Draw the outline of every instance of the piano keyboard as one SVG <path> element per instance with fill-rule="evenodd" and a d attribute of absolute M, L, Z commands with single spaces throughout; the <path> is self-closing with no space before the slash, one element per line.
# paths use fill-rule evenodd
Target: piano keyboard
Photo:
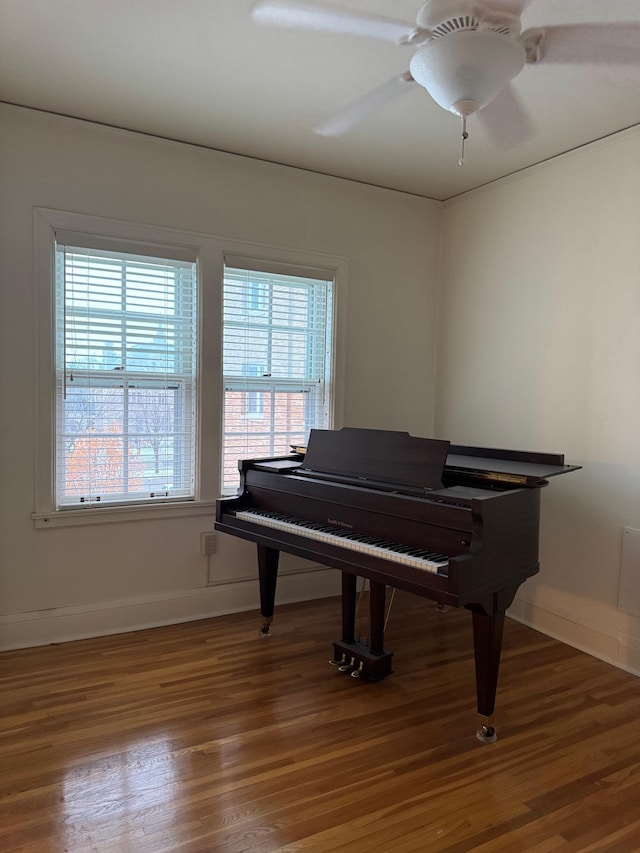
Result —
<path fill-rule="evenodd" d="M 355 533 L 340 528 L 283 515 L 274 512 L 254 510 L 236 511 L 235 518 L 280 530 L 366 554 L 440 575 L 447 576 L 448 556 L 425 550 Z"/>

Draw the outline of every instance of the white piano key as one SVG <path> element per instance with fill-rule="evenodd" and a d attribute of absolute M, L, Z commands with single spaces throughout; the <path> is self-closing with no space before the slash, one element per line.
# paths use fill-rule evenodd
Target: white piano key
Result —
<path fill-rule="evenodd" d="M 414 555 L 406 553 L 407 550 L 427 550 L 384 541 L 358 534 L 351 534 L 340 529 L 284 516 L 266 511 L 252 510 L 244 510 L 235 512 L 236 518 L 260 525 L 305 537 L 361 553 L 367 554 L 432 573 L 446 574 L 448 559 L 446 555 L 432 554 L 425 556 Z M 374 542 L 359 541 L 366 538 Z"/>

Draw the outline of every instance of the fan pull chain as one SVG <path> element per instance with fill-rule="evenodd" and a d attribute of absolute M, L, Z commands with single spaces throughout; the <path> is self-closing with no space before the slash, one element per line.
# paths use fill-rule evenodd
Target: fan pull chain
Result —
<path fill-rule="evenodd" d="M 466 128 L 466 123 L 467 119 L 466 115 L 461 116 L 462 124 L 462 137 L 461 154 L 460 158 L 458 162 L 459 166 L 464 166 L 465 147 L 465 143 L 469 135 Z"/>

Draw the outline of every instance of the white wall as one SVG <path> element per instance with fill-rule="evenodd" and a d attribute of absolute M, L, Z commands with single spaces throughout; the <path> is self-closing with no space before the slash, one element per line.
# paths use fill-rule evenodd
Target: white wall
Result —
<path fill-rule="evenodd" d="M 584 470 L 551 481 L 542 496 L 541 573 L 523 586 L 510 613 L 547 633 L 633 671 L 640 672 L 640 620 L 617 608 L 623 527 L 640 528 L 640 152 L 640 132 L 635 129 L 446 203 L 444 208 L 440 340 L 437 370 L 436 435 L 461 443 L 563 452 L 568 462 L 584 465 Z M 636 590 L 640 593 L 640 565 L 631 565 Z M 637 614 L 640 599 L 627 603 Z"/>
<path fill-rule="evenodd" d="M 346 256 L 348 263 L 347 308 L 340 320 L 345 339 L 343 425 L 409 430 L 416 435 L 432 434 L 438 253 L 441 204 L 419 198 L 215 152 L 12 107 L 0 108 L 0 648 L 108 632 L 258 606 L 254 546 L 220 535 L 218 553 L 211 557 L 211 577 L 229 581 L 206 588 L 207 564 L 199 552 L 199 533 L 213 524 L 206 516 L 39 530 L 34 528 L 34 419 L 35 415 L 33 207 L 45 207 L 212 235 L 290 249 Z M 337 592 L 334 571 L 283 577 L 280 598 L 289 600 Z M 214 364 L 203 364 L 203 391 L 210 387 Z M 301 561 L 285 560 L 284 568 L 297 569 Z"/>
<path fill-rule="evenodd" d="M 41 530 L 34 527 L 34 345 L 33 208 L 37 206 L 97 215 L 296 250 L 342 255 L 348 262 L 343 424 L 436 434 L 456 442 L 563 452 L 584 470 L 552 481 L 543 494 L 541 573 L 523 586 L 510 613 L 547 632 L 628 669 L 640 672 L 640 620 L 617 608 L 623 527 L 640 528 L 640 383 L 637 376 L 640 356 L 640 133 L 632 130 L 442 205 L 419 198 L 6 106 L 0 108 L 0 648 L 121 630 L 258 606 L 253 546 L 220 536 L 218 553 L 211 558 L 211 578 L 222 583 L 206 587 L 207 563 L 199 552 L 199 532 L 212 526 L 208 516 Z M 333 571 L 283 577 L 281 601 L 337 592 Z M 204 364 L 204 388 L 210 385 L 212 366 Z M 302 564 L 291 558 L 284 569 L 296 571 Z M 438 263 L 442 263 L 442 290 L 438 297 Z"/>

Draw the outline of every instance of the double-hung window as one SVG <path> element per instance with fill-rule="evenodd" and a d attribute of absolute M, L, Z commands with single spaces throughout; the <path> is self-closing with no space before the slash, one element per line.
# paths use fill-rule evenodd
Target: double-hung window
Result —
<path fill-rule="evenodd" d="M 239 485 L 238 460 L 289 453 L 291 445 L 305 445 L 311 428 L 329 428 L 341 420 L 340 371 L 343 350 L 337 343 L 336 302 L 344 303 L 346 291 L 346 258 L 265 247 L 202 234 L 38 207 L 34 213 L 37 352 L 37 386 L 35 420 L 35 524 L 39 529 L 163 518 L 212 517 L 219 492 L 232 493 Z M 255 251 L 265 251 L 267 258 L 255 260 Z"/>
<path fill-rule="evenodd" d="M 239 259 L 227 257 L 224 271 L 223 328 L 224 413 L 222 466 L 224 491 L 231 491 L 238 486 L 238 459 L 288 454 L 292 445 L 305 445 L 311 428 L 329 428 L 332 418 L 333 280 L 329 271 L 297 270 L 266 263 L 248 266 Z"/>
<path fill-rule="evenodd" d="M 56 234 L 55 253 L 55 358 L 56 380 L 55 405 L 54 492 L 55 509 L 76 508 L 95 505 L 154 502 L 194 498 L 196 475 L 196 374 L 197 280 L 195 259 L 186 252 L 154 253 L 154 247 L 114 246 L 107 240 Z"/>

